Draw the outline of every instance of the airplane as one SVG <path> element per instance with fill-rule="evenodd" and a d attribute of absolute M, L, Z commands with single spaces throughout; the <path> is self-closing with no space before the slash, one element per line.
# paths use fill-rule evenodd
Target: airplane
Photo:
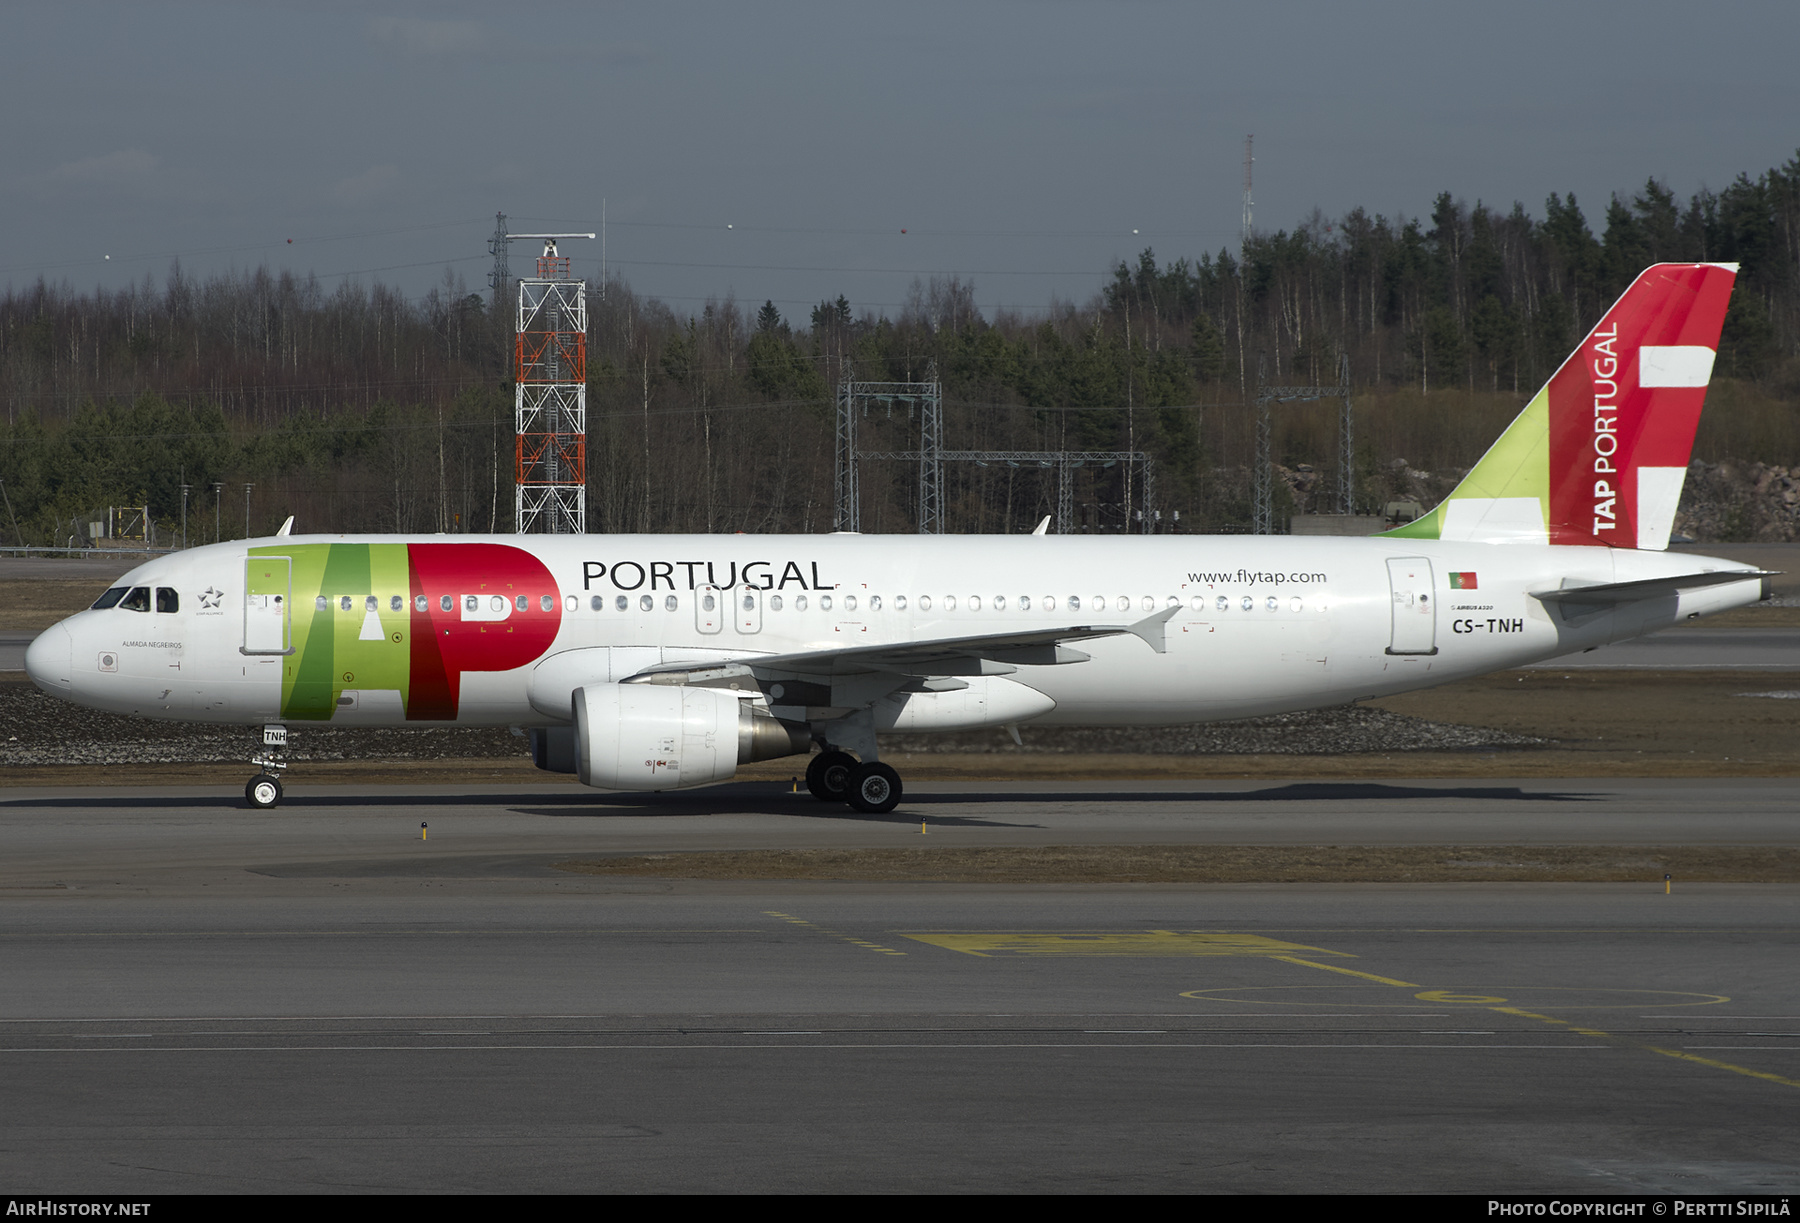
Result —
<path fill-rule="evenodd" d="M 265 728 L 246 800 L 261 809 L 281 801 L 282 746 L 290 726 L 511 725 L 527 732 L 535 765 L 611 791 L 665 791 L 729 781 L 742 763 L 812 753 L 805 779 L 813 796 L 879 814 L 902 801 L 902 778 L 879 758 L 878 734 L 1031 725 L 1161 725 L 1230 719 L 1339 705 L 1445 683 L 1584 650 L 1768 598 L 1772 574 L 1731 561 L 1665 552 L 1738 265 L 1657 264 L 1640 275 L 1442 504 L 1410 524 L 1367 538 L 1203 536 L 991 536 L 739 535 L 291 536 L 222 543 L 152 558 L 29 645 L 26 670 L 41 690 L 84 706 L 145 717 Z"/>

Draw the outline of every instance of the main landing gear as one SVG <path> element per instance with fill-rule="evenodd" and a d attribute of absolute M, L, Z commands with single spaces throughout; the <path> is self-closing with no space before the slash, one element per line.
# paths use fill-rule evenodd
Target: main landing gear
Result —
<path fill-rule="evenodd" d="M 843 801 L 861 813 L 882 814 L 892 811 L 902 799 L 903 787 L 898 773 L 889 766 L 875 761 L 858 761 L 847 752 L 828 750 L 810 760 L 806 774 L 807 787 L 814 797 L 824 801 Z"/>
<path fill-rule="evenodd" d="M 245 797 L 252 808 L 267 810 L 278 805 L 284 793 L 279 774 L 287 765 L 281 750 L 286 747 L 287 738 L 285 725 L 268 724 L 263 727 L 264 753 L 252 757 L 251 762 L 262 770 L 246 784 Z"/>

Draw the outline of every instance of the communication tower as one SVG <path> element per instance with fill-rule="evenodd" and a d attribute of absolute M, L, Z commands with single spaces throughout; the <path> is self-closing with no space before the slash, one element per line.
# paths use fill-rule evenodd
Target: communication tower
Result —
<path fill-rule="evenodd" d="M 1253 148 L 1253 134 L 1246 136 L 1244 144 L 1244 184 L 1241 229 L 1240 257 L 1246 252 L 1251 239 L 1253 227 L 1253 210 L 1254 206 L 1252 192 Z"/>
<path fill-rule="evenodd" d="M 581 534 L 586 532 L 586 359 L 587 317 L 585 280 L 569 278 L 569 259 L 559 254 L 558 241 L 596 237 L 596 234 L 504 234 L 506 240 L 538 240 L 544 243 L 533 277 L 519 279 L 514 369 L 516 422 L 515 503 L 517 533 Z"/>

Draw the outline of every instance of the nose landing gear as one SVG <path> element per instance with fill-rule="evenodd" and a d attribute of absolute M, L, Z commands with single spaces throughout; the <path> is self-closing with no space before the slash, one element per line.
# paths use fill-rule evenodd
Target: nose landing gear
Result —
<path fill-rule="evenodd" d="M 278 805 L 283 795 L 283 788 L 278 774 L 288 766 L 281 751 L 287 744 L 287 733 L 284 725 L 268 724 L 263 727 L 264 752 L 251 758 L 251 763 L 263 770 L 246 784 L 245 797 L 253 808 L 267 810 Z"/>

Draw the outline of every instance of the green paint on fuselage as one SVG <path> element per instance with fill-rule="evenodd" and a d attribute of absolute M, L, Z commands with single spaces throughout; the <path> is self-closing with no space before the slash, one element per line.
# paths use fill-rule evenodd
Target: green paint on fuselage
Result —
<path fill-rule="evenodd" d="M 281 711 L 288 720 L 330 720 L 344 691 L 396 690 L 404 702 L 409 680 L 410 587 L 406 547 L 400 544 L 324 544 L 252 549 L 252 555 L 289 555 L 293 562 L 292 639 L 298 647 L 284 668 Z M 372 616 L 368 598 L 377 600 Z M 398 610 L 391 603 L 396 596 L 401 600 Z M 365 624 L 372 639 L 364 639 Z"/>

